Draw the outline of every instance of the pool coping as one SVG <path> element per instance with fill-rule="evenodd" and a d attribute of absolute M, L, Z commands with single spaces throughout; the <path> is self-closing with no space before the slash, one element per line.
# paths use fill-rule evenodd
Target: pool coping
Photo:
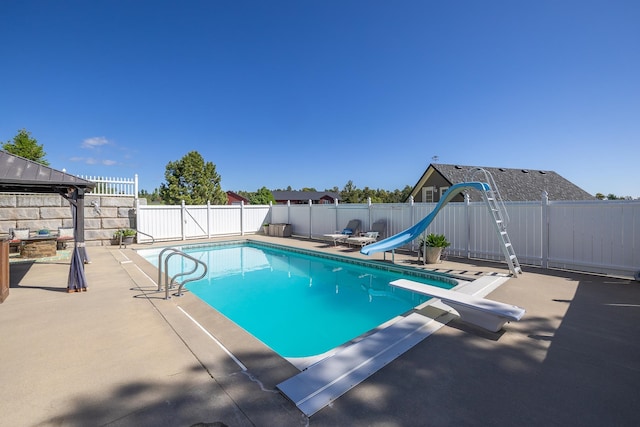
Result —
<path fill-rule="evenodd" d="M 186 289 L 181 297 L 171 299 L 179 303 L 188 314 L 199 313 L 193 318 L 199 327 L 203 328 L 218 339 L 222 345 L 232 354 L 239 355 L 239 359 L 253 371 L 262 370 L 263 363 L 258 366 L 242 360 L 249 348 L 260 349 L 262 357 L 271 360 L 274 356 L 294 367 L 297 371 L 301 371 L 359 342 L 415 312 L 423 312 L 425 308 L 432 306 L 439 308 L 438 314 L 446 316 L 452 309 L 432 299 L 426 301 L 417 306 L 326 352 L 317 355 L 304 357 L 283 357 L 214 308 Z M 131 249 L 137 258 L 137 262 L 147 266 L 144 270 L 155 279 L 158 275 L 158 269 L 138 253 L 146 249 L 160 250 L 167 247 L 172 247 L 180 250 L 185 247 L 192 248 L 218 246 L 228 246 L 248 243 L 335 260 L 415 277 L 428 278 L 451 282 L 453 290 L 466 289 L 465 293 L 473 291 L 473 287 L 468 287 L 483 276 L 475 279 L 465 278 L 446 273 L 419 270 L 414 267 L 404 266 L 383 261 L 359 259 L 344 255 L 324 252 L 269 242 L 249 237 L 243 238 L 234 237 L 228 239 L 200 242 L 181 242 L 177 244 L 157 244 L 150 248 L 138 247 Z M 229 335 L 225 332 L 229 330 L 235 331 Z M 208 316 L 207 309 L 213 311 Z"/>

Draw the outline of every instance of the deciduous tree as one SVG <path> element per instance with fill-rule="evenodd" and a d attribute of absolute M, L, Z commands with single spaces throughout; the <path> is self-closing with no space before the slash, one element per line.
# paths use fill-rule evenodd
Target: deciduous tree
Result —
<path fill-rule="evenodd" d="M 264 205 L 269 204 L 269 202 L 275 202 L 275 198 L 270 190 L 263 186 L 256 192 L 250 194 L 248 198 L 251 204 Z"/>
<path fill-rule="evenodd" d="M 165 178 L 167 182 L 160 185 L 160 196 L 165 203 L 172 204 L 178 204 L 184 200 L 185 204 L 195 205 L 200 204 L 206 204 L 208 200 L 211 204 L 222 205 L 227 204 L 228 199 L 226 194 L 222 189 L 220 184 L 221 178 L 212 162 L 205 162 L 202 156 L 196 151 L 191 151 L 178 161 L 170 162 L 166 165 Z"/>

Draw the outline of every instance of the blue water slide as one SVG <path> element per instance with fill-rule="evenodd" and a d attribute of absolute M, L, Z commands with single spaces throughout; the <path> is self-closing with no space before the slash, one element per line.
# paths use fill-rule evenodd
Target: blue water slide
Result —
<path fill-rule="evenodd" d="M 491 189 L 487 183 L 477 182 L 464 182 L 451 186 L 443 196 L 431 213 L 413 226 L 395 235 L 375 243 L 363 247 L 360 252 L 366 255 L 370 255 L 377 252 L 383 252 L 393 250 L 406 244 L 417 238 L 431 223 L 439 211 L 451 200 L 460 193 L 470 188 L 485 192 Z"/>

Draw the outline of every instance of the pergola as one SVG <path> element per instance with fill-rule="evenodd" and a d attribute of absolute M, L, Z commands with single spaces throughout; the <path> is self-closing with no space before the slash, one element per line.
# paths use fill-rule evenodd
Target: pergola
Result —
<path fill-rule="evenodd" d="M 68 292 L 86 290 L 87 285 L 84 270 L 84 264 L 89 260 L 86 251 L 84 237 L 84 194 L 94 189 L 96 184 L 90 181 L 66 173 L 27 159 L 0 150 L 0 193 L 52 193 L 59 194 L 70 202 L 73 221 L 75 243 L 71 260 L 68 284 Z"/>

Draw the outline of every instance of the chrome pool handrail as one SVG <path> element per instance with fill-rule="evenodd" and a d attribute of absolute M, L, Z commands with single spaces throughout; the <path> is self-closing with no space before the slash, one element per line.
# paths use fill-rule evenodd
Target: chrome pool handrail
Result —
<path fill-rule="evenodd" d="M 195 273 L 201 264 L 203 268 L 203 272 L 199 277 L 186 279 L 179 283 L 178 292 L 174 295 L 178 296 L 182 296 L 182 288 L 186 283 L 199 280 L 206 276 L 208 270 L 206 264 L 200 260 L 183 252 L 176 248 L 170 247 L 162 250 L 158 256 L 158 291 L 161 291 L 162 287 L 162 255 L 168 251 L 174 251 L 164 258 L 164 265 L 165 279 L 164 283 L 165 287 L 165 299 L 170 299 L 169 292 L 170 288 L 175 284 L 178 277 L 189 275 Z M 175 274 L 169 281 L 168 266 L 168 259 L 175 255 L 179 255 L 194 262 L 193 270 Z"/>

